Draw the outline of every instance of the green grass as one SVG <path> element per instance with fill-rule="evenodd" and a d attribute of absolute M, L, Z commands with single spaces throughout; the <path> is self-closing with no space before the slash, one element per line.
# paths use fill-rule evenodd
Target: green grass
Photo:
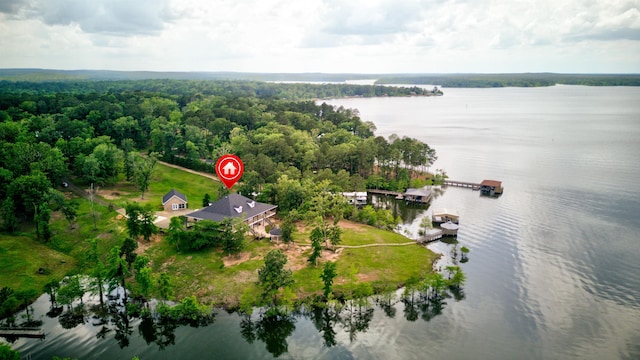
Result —
<path fill-rule="evenodd" d="M 105 257 L 111 247 L 121 243 L 126 235 L 123 221 L 117 219 L 118 214 L 107 207 L 98 204 L 94 205 L 97 221 L 97 230 L 94 230 L 90 201 L 80 198 L 74 198 L 79 204 L 78 215 L 72 227 L 68 222 L 59 212 L 52 212 L 50 225 L 53 235 L 49 243 L 35 240 L 35 232 L 32 224 L 21 224 L 20 232 L 13 235 L 5 234 L 0 234 L 0 286 L 8 286 L 15 290 L 20 291 L 31 289 L 42 291 L 44 284 L 53 278 L 59 280 L 69 274 L 86 272 L 93 265 L 86 261 L 86 255 L 89 245 L 87 239 L 98 238 L 99 250 Z M 36 273 L 40 267 L 47 269 L 50 273 L 43 275 Z"/>
<path fill-rule="evenodd" d="M 161 209 L 162 197 L 172 189 L 176 189 L 186 195 L 189 203 L 189 208 L 196 209 L 202 207 L 202 200 L 207 192 L 214 201 L 217 196 L 217 182 L 211 179 L 158 163 L 150 182 L 148 191 L 144 195 L 144 199 L 140 199 L 140 192 L 136 186 L 126 181 L 122 181 L 112 186 L 102 187 L 108 196 L 117 193 L 120 195 L 111 201 L 119 207 L 123 207 L 127 202 L 134 201 L 142 203 L 150 203 Z"/>
<path fill-rule="evenodd" d="M 101 253 L 107 253 L 110 248 L 115 245 L 119 245 L 127 235 L 125 223 L 120 217 L 118 213 L 105 206 L 94 203 L 94 210 L 96 214 L 96 218 L 97 230 L 94 230 L 93 217 L 91 211 L 91 203 L 87 200 L 80 198 L 75 198 L 80 205 L 78 209 L 78 215 L 72 226 L 58 213 L 54 213 L 52 217 L 51 229 L 55 234 L 49 246 L 54 249 L 62 252 L 80 260 L 83 258 L 89 248 L 86 240 L 94 238 L 99 238 L 99 249 Z"/>
<path fill-rule="evenodd" d="M 248 248 L 238 257 L 241 261 L 228 266 L 222 266 L 224 258 L 219 250 L 210 250 L 194 253 L 179 253 L 164 240 L 148 249 L 146 254 L 152 258 L 153 272 L 166 272 L 171 275 L 177 300 L 188 295 L 195 295 L 204 302 L 220 305 L 238 305 L 243 298 L 250 298 L 252 303 L 258 304 L 260 291 L 256 284 L 257 280 L 257 271 L 263 264 L 264 255 L 277 246 L 265 240 L 249 242 Z M 351 282 L 368 282 L 376 289 L 401 287 L 410 277 L 420 276 L 432 270 L 432 264 L 438 256 L 426 248 L 416 245 L 388 246 L 349 249 L 342 249 L 336 260 L 338 265 L 338 275 L 334 283 L 335 290 L 340 291 L 349 286 Z M 295 282 L 291 289 L 298 299 L 317 294 L 321 294 L 323 285 L 321 280 L 322 264 L 331 253 L 325 251 L 319 265 L 315 267 L 306 262 L 310 252 L 308 248 L 308 232 L 297 232 L 294 237 L 297 245 L 285 251 L 289 257 L 288 267 L 292 268 Z M 343 228 L 343 245 L 357 245 L 377 243 L 405 243 L 409 240 L 401 235 L 359 224 L 347 223 L 347 227 Z M 356 269 L 355 279 L 350 274 L 352 267 Z"/>
<path fill-rule="evenodd" d="M 74 258 L 52 249 L 40 243 L 33 240 L 27 236 L 12 236 L 0 234 L 0 271 L 0 287 L 6 286 L 19 291 L 33 289 L 39 292 L 42 291 L 44 285 L 51 279 L 61 279 L 75 267 L 76 263 Z M 47 275 L 37 273 L 40 268 L 46 269 Z"/>

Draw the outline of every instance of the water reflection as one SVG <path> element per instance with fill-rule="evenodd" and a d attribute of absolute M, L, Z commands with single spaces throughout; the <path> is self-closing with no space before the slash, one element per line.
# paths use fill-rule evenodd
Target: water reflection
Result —
<path fill-rule="evenodd" d="M 270 311 L 260 315 L 259 320 L 252 321 L 251 317 L 247 316 L 243 318 L 240 324 L 242 337 L 249 343 L 253 343 L 256 339 L 265 343 L 267 351 L 275 357 L 277 357 L 288 352 L 288 344 L 286 340 L 295 330 L 295 317 L 289 313 L 276 310 Z"/>

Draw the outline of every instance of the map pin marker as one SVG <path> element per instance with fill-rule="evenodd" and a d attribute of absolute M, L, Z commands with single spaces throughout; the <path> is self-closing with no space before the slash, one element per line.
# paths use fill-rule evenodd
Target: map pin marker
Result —
<path fill-rule="evenodd" d="M 225 186 L 230 190 L 234 185 L 241 177 L 243 173 L 244 169 L 244 165 L 240 158 L 232 154 L 227 154 L 222 156 L 217 160 L 215 169 L 218 177 Z"/>

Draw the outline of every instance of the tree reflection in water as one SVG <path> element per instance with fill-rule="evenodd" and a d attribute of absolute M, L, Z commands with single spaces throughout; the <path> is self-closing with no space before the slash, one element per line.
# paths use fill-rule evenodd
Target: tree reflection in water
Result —
<path fill-rule="evenodd" d="M 249 316 L 243 318 L 241 322 L 241 335 L 247 342 L 252 343 L 257 339 L 265 343 L 267 351 L 275 357 L 277 357 L 288 352 L 288 344 L 286 340 L 295 330 L 295 317 L 291 314 L 275 309 L 270 309 L 265 313 L 256 321 L 252 321 Z"/>
<path fill-rule="evenodd" d="M 338 335 L 342 329 L 352 343 L 357 341 L 358 334 L 368 332 L 375 311 L 371 299 L 387 317 L 393 318 L 397 315 L 399 303 L 403 305 L 403 314 L 406 321 L 430 320 L 442 313 L 449 298 L 458 301 L 465 299 L 463 285 L 465 279 L 459 267 L 448 267 L 449 275 L 448 279 L 437 273 L 430 273 L 419 279 L 410 279 L 401 295 L 394 290 L 375 296 L 343 301 L 331 301 L 327 303 L 314 303 L 308 306 L 302 305 L 292 313 L 274 308 L 266 310 L 255 319 L 248 315 L 242 317 L 240 323 L 240 331 L 242 338 L 251 344 L 258 340 L 264 343 L 268 352 L 277 357 L 289 352 L 287 340 L 294 332 L 296 319 L 300 316 L 308 318 L 322 337 L 324 346 L 328 348 L 338 345 Z M 59 322 L 64 329 L 71 329 L 88 321 L 94 326 L 101 326 L 95 337 L 99 339 L 105 339 L 113 333 L 113 337 L 121 348 L 129 346 L 129 340 L 133 332 L 132 321 L 139 319 L 136 332 L 148 345 L 154 343 L 162 350 L 175 344 L 176 338 L 175 332 L 178 327 L 187 325 L 193 327 L 207 326 L 214 323 L 215 315 L 196 302 L 194 298 L 187 298 L 172 308 L 164 304 L 148 307 L 145 302 L 131 302 L 126 307 L 118 300 L 109 300 L 104 306 L 79 304 L 75 307 L 70 306 L 58 316 Z"/>

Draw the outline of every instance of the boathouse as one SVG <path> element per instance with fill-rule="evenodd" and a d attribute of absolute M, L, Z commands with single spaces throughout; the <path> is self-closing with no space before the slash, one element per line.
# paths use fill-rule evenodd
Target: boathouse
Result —
<path fill-rule="evenodd" d="M 365 206 L 367 203 L 367 192 L 342 192 L 341 194 L 347 199 L 350 205 L 361 206 Z"/>
<path fill-rule="evenodd" d="M 431 200 L 432 194 L 431 190 L 423 188 L 419 189 L 413 188 L 409 188 L 403 195 L 405 201 L 410 202 L 422 204 L 426 204 Z"/>
<path fill-rule="evenodd" d="M 432 222 L 436 224 L 440 224 L 445 223 L 449 221 L 455 224 L 459 224 L 459 215 L 457 211 L 450 209 L 443 208 L 445 209 L 439 209 L 433 210 L 432 217 Z"/>
<path fill-rule="evenodd" d="M 482 195 L 495 196 L 501 195 L 503 191 L 502 184 L 500 181 L 492 180 L 484 180 L 480 183 L 479 187 Z"/>

